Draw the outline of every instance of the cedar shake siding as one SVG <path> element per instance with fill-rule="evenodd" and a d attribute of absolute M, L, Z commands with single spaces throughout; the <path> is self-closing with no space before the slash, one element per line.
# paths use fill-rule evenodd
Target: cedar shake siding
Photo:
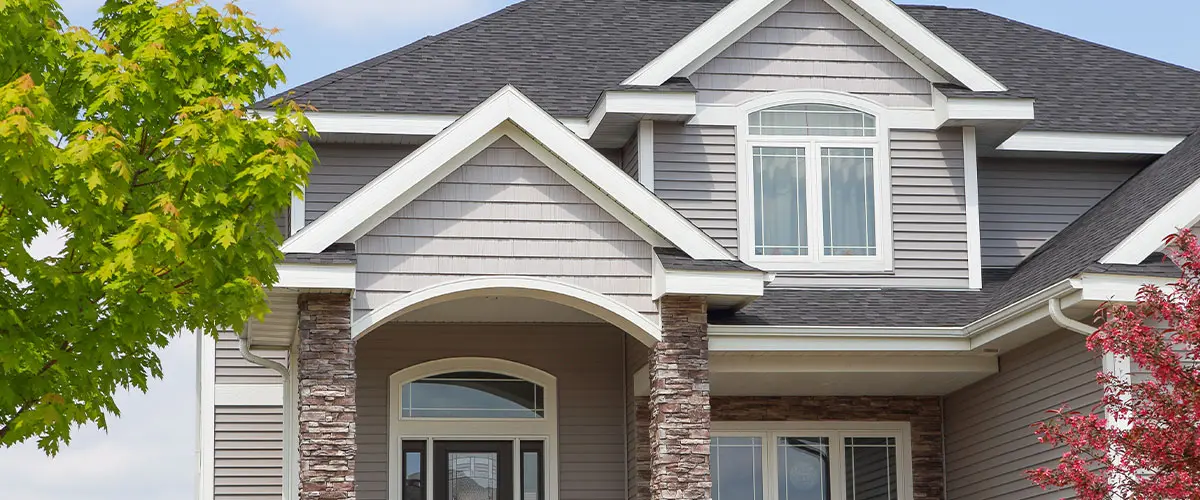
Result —
<path fill-rule="evenodd" d="M 793 0 L 723 52 L 692 74 L 690 79 L 699 91 L 698 102 L 735 104 L 765 92 L 798 89 L 818 89 L 842 91 L 861 95 L 889 107 L 932 107 L 932 88 L 929 81 L 822 0 Z"/>
<path fill-rule="evenodd" d="M 652 247 L 643 239 L 511 140 L 502 138 L 357 241 L 358 285 L 354 311 L 360 316 L 412 291 L 453 280 L 476 276 L 508 275 L 542 277 L 597 291 L 653 318 L 658 313 L 650 297 Z"/>
<path fill-rule="evenodd" d="M 945 397 L 945 418 L 948 500 L 979 500 L 997 498 L 1011 500 L 1070 497 L 1070 491 L 1044 491 L 1025 478 L 1024 471 L 1056 464 L 1063 450 L 1040 444 L 1031 426 L 1048 418 L 1047 411 L 1066 405 L 1080 411 L 1089 412 L 1099 403 L 1102 391 L 1095 378 L 1101 369 L 1101 360 L 1085 347 L 1085 336 L 1073 332 L 1059 331 L 1000 356 L 1000 373 Z"/>
<path fill-rule="evenodd" d="M 432 360 L 459 357 L 499 358 L 524 364 L 547 372 L 556 377 L 558 389 L 560 499 L 565 500 L 620 500 L 626 498 L 626 418 L 624 332 L 608 325 L 556 324 L 522 325 L 463 324 L 451 325 L 390 323 L 372 332 L 358 341 L 358 431 L 357 492 L 359 500 L 386 500 L 388 493 L 388 407 L 391 396 L 388 392 L 388 378 L 399 370 Z"/>

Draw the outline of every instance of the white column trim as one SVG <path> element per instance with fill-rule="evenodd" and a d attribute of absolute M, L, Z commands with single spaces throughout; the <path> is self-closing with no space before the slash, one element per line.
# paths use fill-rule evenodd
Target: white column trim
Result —
<path fill-rule="evenodd" d="M 646 188 L 653 192 L 655 188 L 655 159 L 654 120 L 643 120 L 639 122 L 638 137 L 638 156 L 639 164 L 638 168 L 639 180 Z"/>
<path fill-rule="evenodd" d="M 196 496 L 197 500 L 212 500 L 214 496 L 215 450 L 215 359 L 216 343 L 214 337 L 201 332 L 193 332 L 196 337 L 197 375 L 197 453 Z"/>
<path fill-rule="evenodd" d="M 289 212 L 289 232 L 288 236 L 294 235 L 302 229 L 305 225 L 306 209 L 304 197 L 306 192 L 306 187 L 301 187 L 301 194 L 293 194 Z"/>
<path fill-rule="evenodd" d="M 968 246 L 969 288 L 974 289 L 981 289 L 983 284 L 982 273 L 981 239 L 977 148 L 976 129 L 972 127 L 963 127 L 964 167 Z"/>

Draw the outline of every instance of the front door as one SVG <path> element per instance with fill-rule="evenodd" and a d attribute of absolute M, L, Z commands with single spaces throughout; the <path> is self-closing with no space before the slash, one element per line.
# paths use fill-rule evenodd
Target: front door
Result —
<path fill-rule="evenodd" d="M 513 489 L 513 443 L 509 441 L 434 441 L 433 452 L 433 500 L 512 500 Z"/>

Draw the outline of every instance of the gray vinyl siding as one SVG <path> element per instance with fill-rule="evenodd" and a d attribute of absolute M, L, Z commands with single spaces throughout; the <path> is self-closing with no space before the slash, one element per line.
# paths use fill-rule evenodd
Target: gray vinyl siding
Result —
<path fill-rule="evenodd" d="M 476 276 L 512 275 L 546 278 L 576 285 L 608 296 L 652 317 L 657 315 L 650 293 L 652 248 L 647 242 L 509 139 L 501 139 L 358 240 L 358 291 L 355 302 L 356 315 L 374 309 L 410 292 L 447 281 Z"/>
<path fill-rule="evenodd" d="M 736 136 L 734 127 L 712 126 L 689 126 L 661 122 L 654 125 L 655 192 L 663 200 L 720 244 L 737 254 L 737 211 Z"/>
<path fill-rule="evenodd" d="M 393 166 L 414 150 L 417 146 L 403 145 L 392 145 L 338 144 L 318 143 L 313 145 L 319 159 L 312 169 L 305 197 L 306 222 L 311 222 L 382 173 Z"/>
<path fill-rule="evenodd" d="M 1124 162 L 980 158 L 979 163 L 980 214 L 982 261 L 984 267 L 1014 267 L 1042 244 L 1085 212 L 1137 172 L 1144 164 Z"/>
<path fill-rule="evenodd" d="M 616 164 L 631 177 L 635 179 L 639 179 L 640 156 L 639 145 L 639 134 L 635 133 L 621 150 L 620 161 Z"/>
<path fill-rule="evenodd" d="M 283 493 L 283 409 L 279 406 L 215 406 L 215 446 L 214 497 L 221 500 L 280 499 Z"/>
<path fill-rule="evenodd" d="M 705 103 L 737 103 L 763 92 L 798 89 L 818 89 L 842 91 L 862 95 L 890 107 L 930 107 L 932 103 L 930 82 L 822 0 L 793 0 L 689 77 L 698 90 L 698 101 Z"/>
<path fill-rule="evenodd" d="M 240 354 L 237 334 L 231 331 L 221 331 L 216 345 L 215 375 L 217 384 L 283 384 L 283 378 L 273 370 L 246 361 Z M 286 351 L 268 351 L 254 350 L 257 355 L 286 364 L 287 356 Z"/>
<path fill-rule="evenodd" d="M 555 376 L 558 384 L 560 499 L 565 500 L 620 500 L 626 497 L 626 481 L 624 366 L 622 344 L 626 335 L 616 328 L 606 325 L 431 325 L 392 323 L 364 337 L 357 344 L 358 399 L 357 442 L 357 497 L 361 500 L 386 500 L 388 490 L 388 377 L 397 371 L 426 361 L 456 357 L 485 357 L 506 359 L 541 369 Z"/>
<path fill-rule="evenodd" d="M 890 150 L 893 223 L 894 271 L 889 274 L 832 275 L 780 273 L 772 286 L 840 286 L 861 287 L 878 286 L 932 288 L 965 288 L 969 286 L 968 251 L 962 129 L 945 129 L 938 131 L 891 130 Z"/>
<path fill-rule="evenodd" d="M 1040 444 L 1030 425 L 1048 418 L 1047 411 L 1067 405 L 1076 410 L 1089 412 L 1098 404 L 1102 393 L 1095 376 L 1101 369 L 1101 360 L 1085 348 L 1085 336 L 1067 331 L 1059 331 L 1001 356 L 999 373 L 950 395 L 945 398 L 945 421 L 948 500 L 980 500 L 998 498 L 1006 500 L 1042 499 L 1071 497 L 1071 491 L 1044 491 L 1025 478 L 1024 470 L 1055 465 L 1063 450 Z"/>

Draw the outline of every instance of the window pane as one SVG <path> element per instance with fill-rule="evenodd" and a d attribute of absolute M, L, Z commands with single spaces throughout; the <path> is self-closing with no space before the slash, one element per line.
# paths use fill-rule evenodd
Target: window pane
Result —
<path fill-rule="evenodd" d="M 755 240 L 756 255 L 808 255 L 806 188 L 805 148 L 755 147 L 753 151 L 753 164 L 756 236 Z"/>
<path fill-rule="evenodd" d="M 424 455 L 425 451 L 425 441 L 403 441 L 402 446 L 403 451 L 402 462 L 403 477 L 402 500 L 425 500 L 425 475 L 424 471 L 425 463 Z"/>
<path fill-rule="evenodd" d="M 402 417 L 449 418 L 544 418 L 544 395 L 542 387 L 529 381 L 503 375 L 475 372 L 457 372 L 429 377 L 402 386 Z"/>
<path fill-rule="evenodd" d="M 829 438 L 798 438 L 779 438 L 777 443 L 778 459 L 779 500 L 830 500 Z"/>
<path fill-rule="evenodd" d="M 541 442 L 521 442 L 521 500 L 541 500 L 544 480 L 543 475 L 544 470 L 543 465 L 542 450 L 543 446 Z"/>
<path fill-rule="evenodd" d="M 839 106 L 820 104 L 789 104 L 751 113 L 749 117 L 750 135 L 782 136 L 835 136 L 872 137 L 876 135 L 876 120 L 874 116 L 863 112 Z"/>
<path fill-rule="evenodd" d="M 755 437 L 714 437 L 711 441 L 711 471 L 713 483 L 712 496 L 713 500 L 763 500 L 762 439 Z"/>
<path fill-rule="evenodd" d="M 853 438 L 847 437 L 845 443 L 847 500 L 898 500 L 898 487 L 897 454 L 895 438 Z"/>
<path fill-rule="evenodd" d="M 824 239 L 824 256 L 876 256 L 874 178 L 874 165 L 873 150 L 865 148 L 822 148 L 822 168 Z"/>

